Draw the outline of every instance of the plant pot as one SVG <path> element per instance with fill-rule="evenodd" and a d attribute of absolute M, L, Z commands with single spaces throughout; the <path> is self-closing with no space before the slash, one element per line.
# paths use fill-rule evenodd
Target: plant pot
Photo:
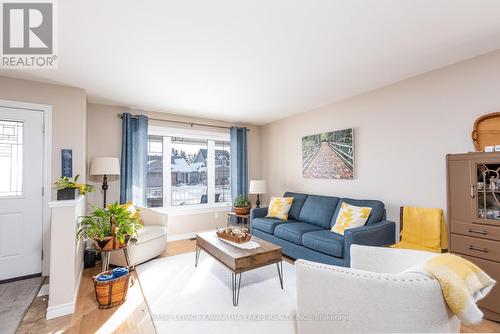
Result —
<path fill-rule="evenodd" d="M 251 207 L 234 207 L 234 210 L 236 214 L 243 215 L 249 214 Z"/>
<path fill-rule="evenodd" d="M 107 237 L 98 239 L 94 239 L 94 241 L 96 245 L 96 250 L 100 250 L 105 251 L 124 248 L 128 245 L 130 238 L 130 236 L 126 236 L 124 244 L 119 241 L 110 236 L 111 237 Z"/>
<path fill-rule="evenodd" d="M 57 190 L 57 200 L 73 200 L 77 198 L 79 196 L 80 192 L 79 188 L 67 188 L 65 189 Z"/>

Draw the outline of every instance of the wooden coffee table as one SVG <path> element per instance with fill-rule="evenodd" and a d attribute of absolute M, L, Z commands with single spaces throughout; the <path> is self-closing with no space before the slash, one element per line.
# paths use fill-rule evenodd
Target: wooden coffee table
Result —
<path fill-rule="evenodd" d="M 214 232 L 205 232 L 196 235 L 195 267 L 197 266 L 200 254 L 202 249 L 228 268 L 231 272 L 231 282 L 234 306 L 238 306 L 242 272 L 248 271 L 269 265 L 276 264 L 281 287 L 283 289 L 282 251 L 281 247 L 253 236 L 251 240 L 259 243 L 260 247 L 253 249 L 242 249 L 231 245 L 219 239 Z"/>

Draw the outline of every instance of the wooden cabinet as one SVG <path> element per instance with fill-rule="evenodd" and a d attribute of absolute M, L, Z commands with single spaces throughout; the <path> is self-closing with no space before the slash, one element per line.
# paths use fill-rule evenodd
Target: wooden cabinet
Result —
<path fill-rule="evenodd" d="M 494 153 L 479 153 L 455 154 L 447 156 L 447 167 L 448 223 L 450 251 L 462 256 L 476 264 L 498 282 L 500 281 L 500 152 Z M 485 318 L 496 321 L 500 321 L 500 287 L 497 285 L 484 300 L 480 301 L 479 305 L 485 314 Z"/>

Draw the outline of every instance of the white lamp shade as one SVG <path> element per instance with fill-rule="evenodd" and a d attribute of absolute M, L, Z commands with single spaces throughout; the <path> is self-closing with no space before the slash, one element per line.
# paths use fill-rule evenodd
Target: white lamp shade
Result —
<path fill-rule="evenodd" d="M 110 157 L 98 157 L 92 159 L 90 167 L 90 175 L 120 175 L 120 164 L 118 158 Z"/>
<path fill-rule="evenodd" d="M 250 181 L 249 192 L 251 194 L 266 194 L 266 181 L 264 180 L 252 180 Z"/>

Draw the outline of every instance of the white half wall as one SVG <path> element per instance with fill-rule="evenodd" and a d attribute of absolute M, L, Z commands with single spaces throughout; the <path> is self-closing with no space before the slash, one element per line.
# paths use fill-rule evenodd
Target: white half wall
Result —
<path fill-rule="evenodd" d="M 268 184 L 268 196 L 279 195 L 288 190 L 308 193 L 367 199 L 379 199 L 386 204 L 389 219 L 399 222 L 399 206 L 439 207 L 446 210 L 446 180 L 445 159 L 446 153 L 461 153 L 474 150 L 471 138 L 472 127 L 476 118 L 483 114 L 500 111 L 500 50 L 416 77 L 301 114 L 268 124 L 261 129 L 262 157 L 262 173 Z M 305 179 L 302 175 L 302 159 L 301 140 L 303 136 L 352 127 L 355 132 L 355 180 L 341 180 Z"/>
<path fill-rule="evenodd" d="M 83 195 L 74 200 L 58 201 L 50 201 L 52 227 L 51 234 L 50 269 L 49 296 L 46 318 L 48 320 L 65 315 L 74 313 L 81 278 L 83 270 L 84 241 L 77 238 L 78 223 L 78 219 L 85 214 L 86 199 Z"/>

